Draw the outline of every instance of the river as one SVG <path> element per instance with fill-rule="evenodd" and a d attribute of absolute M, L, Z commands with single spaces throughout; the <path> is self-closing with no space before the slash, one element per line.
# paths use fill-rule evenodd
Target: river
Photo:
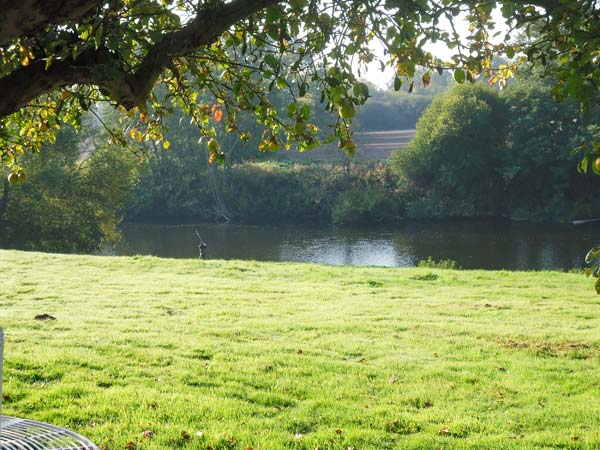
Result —
<path fill-rule="evenodd" d="M 206 254 L 209 259 L 233 259 L 271 261 L 289 261 L 344 265 L 403 267 L 416 265 L 418 261 L 430 256 L 437 260 L 451 259 L 464 268 L 523 270 L 564 269 L 583 266 L 583 259 L 587 251 L 598 242 L 599 223 L 579 226 L 518 224 L 505 222 L 454 222 L 409 222 L 392 227 L 348 227 L 297 225 L 227 225 L 207 224 L 170 226 L 160 225 L 128 225 L 124 227 L 124 245 L 115 252 L 123 255 L 144 254 L 174 258 L 198 258 L 198 240 L 195 233 L 196 228 L 208 246 Z"/>

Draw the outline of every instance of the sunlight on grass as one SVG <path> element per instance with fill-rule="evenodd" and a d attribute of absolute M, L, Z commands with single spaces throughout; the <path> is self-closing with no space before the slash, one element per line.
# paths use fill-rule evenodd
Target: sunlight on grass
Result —
<path fill-rule="evenodd" d="M 45 421 L 75 429 L 108 450 L 176 448 L 195 449 L 413 449 L 600 449 L 600 305 L 588 280 L 581 275 L 553 272 L 457 271 L 428 268 L 400 269 L 366 268 L 232 261 L 168 260 L 149 257 L 118 258 L 56 255 L 0 251 L 0 323 L 6 333 L 3 413 Z M 38 314 L 49 314 L 57 320 L 34 321 Z"/>

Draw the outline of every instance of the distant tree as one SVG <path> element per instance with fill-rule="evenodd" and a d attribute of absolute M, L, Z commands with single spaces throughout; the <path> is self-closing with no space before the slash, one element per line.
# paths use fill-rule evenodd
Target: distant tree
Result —
<path fill-rule="evenodd" d="M 503 179 L 503 200 L 507 214 L 514 218 L 550 221 L 590 217 L 600 212 L 600 204 L 595 193 L 600 186 L 599 180 L 588 174 L 579 174 L 575 168 L 582 157 L 571 149 L 594 139 L 587 131 L 587 126 L 595 121 L 594 112 L 583 114 L 574 100 L 559 102 L 551 95 L 551 80 L 534 71 L 523 71 L 517 78 L 515 84 L 503 94 L 503 98 L 509 108 L 510 118 L 505 148 L 501 151 L 501 161 L 497 168 Z"/>
<path fill-rule="evenodd" d="M 79 138 L 72 129 L 64 128 L 59 135 L 55 144 L 39 154 L 31 154 L 26 156 L 30 182 L 11 186 L 5 192 L 6 206 L 0 217 L 2 243 L 5 248 L 70 253 L 90 253 L 98 250 L 103 242 L 113 242 L 119 235 L 117 227 L 133 190 L 138 168 L 137 159 L 134 155 L 103 144 L 98 145 L 97 136 L 88 133 L 87 145 L 94 146 L 94 151 L 82 155 Z"/>
<path fill-rule="evenodd" d="M 580 174 L 575 169 L 581 157 L 571 151 L 575 147 L 596 138 L 588 129 L 590 124 L 597 123 L 595 109 L 583 115 L 574 100 L 559 102 L 551 94 L 551 80 L 540 76 L 539 72 L 523 70 L 512 87 L 502 93 L 481 84 L 457 87 L 435 100 L 419 121 L 415 138 L 406 150 L 399 150 L 394 156 L 395 169 L 413 191 L 412 214 L 428 216 L 491 216 L 534 221 L 567 221 L 579 216 L 587 217 L 600 211 L 600 204 L 595 195 L 600 182 L 596 177 Z"/>
<path fill-rule="evenodd" d="M 423 215 L 438 216 L 490 216 L 499 214 L 502 203 L 502 176 L 497 170 L 501 159 L 501 150 L 505 144 L 506 128 L 508 124 L 508 109 L 493 89 L 481 84 L 457 86 L 446 94 L 435 99 L 419 120 L 415 137 L 408 147 L 395 153 L 393 163 L 400 175 L 406 178 L 414 189 L 416 197 L 422 196 L 419 204 Z"/>

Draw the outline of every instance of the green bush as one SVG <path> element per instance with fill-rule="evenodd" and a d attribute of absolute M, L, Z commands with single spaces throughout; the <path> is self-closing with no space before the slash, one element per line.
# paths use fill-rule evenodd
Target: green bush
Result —
<path fill-rule="evenodd" d="M 335 224 L 350 224 L 384 222 L 391 222 L 399 219 L 399 206 L 397 200 L 387 193 L 372 189 L 363 190 L 359 188 L 354 188 L 349 191 L 342 193 L 332 211 L 332 219 Z"/>
<path fill-rule="evenodd" d="M 435 99 L 419 120 L 415 137 L 406 149 L 394 153 L 393 164 L 399 175 L 406 178 L 414 189 L 413 194 L 417 216 L 454 216 L 467 217 L 496 215 L 500 213 L 502 177 L 496 170 L 501 154 L 495 150 L 502 147 L 505 138 L 508 113 L 506 106 L 492 89 L 479 84 L 455 86 L 450 92 Z"/>
<path fill-rule="evenodd" d="M 584 117 L 572 102 L 558 103 L 552 96 L 548 83 L 534 74 L 525 72 L 506 92 L 499 92 L 481 84 L 458 85 L 446 94 L 434 100 L 418 122 L 415 138 L 405 150 L 398 151 L 393 155 L 392 164 L 401 182 L 400 191 L 408 195 L 406 214 L 409 218 L 480 217 L 493 217 L 532 221 L 569 221 L 575 218 L 592 217 L 600 210 L 600 198 L 594 194 L 600 186 L 600 177 L 579 174 L 575 168 L 581 155 L 573 155 L 570 150 L 587 141 L 593 140 L 594 128 L 587 125 L 598 120 L 598 112 L 593 112 Z"/>
<path fill-rule="evenodd" d="M 76 137 L 72 130 L 67 129 L 60 134 L 56 144 L 47 147 L 39 154 L 29 154 L 22 162 L 27 171 L 28 181 L 10 186 L 3 196 L 8 199 L 4 213 L 0 220 L 3 247 L 17 249 L 67 253 L 90 253 L 98 250 L 104 241 L 113 241 L 119 237 L 117 228 L 134 186 L 137 172 L 136 158 L 130 153 L 119 149 L 101 146 L 92 150 L 85 158 L 81 157 Z"/>
<path fill-rule="evenodd" d="M 454 270 L 460 270 L 461 268 L 455 260 L 448 259 L 444 260 L 434 260 L 430 255 L 428 258 L 419 261 L 417 266 L 423 268 L 432 268 Z"/>

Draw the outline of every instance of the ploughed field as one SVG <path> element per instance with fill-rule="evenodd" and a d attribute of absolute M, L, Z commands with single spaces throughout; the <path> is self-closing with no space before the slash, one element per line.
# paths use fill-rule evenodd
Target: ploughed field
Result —
<path fill-rule="evenodd" d="M 393 151 L 405 148 L 415 135 L 415 130 L 410 129 L 408 130 L 399 130 L 364 132 L 358 132 L 354 134 L 353 139 L 357 146 L 356 154 L 349 161 L 381 161 L 389 159 Z M 296 161 L 329 161 L 348 162 L 349 160 L 345 152 L 337 147 L 337 144 L 330 144 L 312 151 L 308 151 L 301 153 L 295 151 L 282 153 L 280 157 Z"/>
<path fill-rule="evenodd" d="M 6 333 L 3 413 L 46 421 L 73 429 L 93 439 L 102 449 L 351 449 L 600 449 L 600 305 L 590 280 L 581 275 L 555 272 L 453 271 L 430 268 L 368 268 L 232 261 L 171 260 L 148 257 L 93 257 L 0 251 L 0 324 Z"/>

